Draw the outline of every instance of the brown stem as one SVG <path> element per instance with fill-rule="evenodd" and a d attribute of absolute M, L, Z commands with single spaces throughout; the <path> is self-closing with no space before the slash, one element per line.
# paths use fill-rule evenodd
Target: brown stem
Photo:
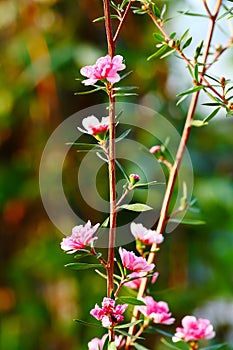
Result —
<path fill-rule="evenodd" d="M 115 163 L 115 126 L 116 128 L 115 119 L 115 98 L 113 95 L 113 90 L 114 86 L 112 84 L 109 89 L 109 117 L 110 121 L 109 128 L 109 164 L 108 168 L 109 176 L 110 202 L 110 221 L 109 238 L 108 251 L 107 274 L 107 295 L 110 299 L 114 288 L 114 250 L 116 234 L 116 220 L 117 216 L 116 205 L 116 186 Z M 113 40 L 112 28 L 111 21 L 110 4 L 109 0 L 103 0 L 104 7 L 105 23 L 106 32 L 108 47 L 108 53 L 113 59 L 115 51 L 115 44 Z M 114 334 L 111 331 L 111 340 Z"/>
<path fill-rule="evenodd" d="M 122 28 L 128 14 L 132 3 L 132 0 L 130 0 L 123 15 L 121 19 L 118 27 L 115 34 L 113 40 L 115 44 L 117 40 L 120 32 Z"/>
<path fill-rule="evenodd" d="M 157 232 L 162 234 L 166 225 L 168 209 L 173 190 L 180 165 L 189 137 L 191 129 L 191 121 L 193 120 L 198 99 L 199 91 L 198 91 L 192 95 L 192 97 L 187 115 L 180 143 L 177 152 L 175 161 L 170 172 L 168 182 L 163 201 L 159 219 L 157 227 Z M 203 59 L 204 64 L 202 70 L 203 75 L 205 71 L 205 65 L 209 52 L 211 42 L 216 21 L 217 16 L 222 2 L 222 0 L 217 0 L 215 10 L 213 16 L 209 19 L 211 20 L 209 28 L 207 35 L 206 45 L 204 50 Z M 140 299 L 144 295 L 147 285 L 148 280 L 146 278 L 142 280 L 138 293 L 137 298 Z M 155 260 L 157 244 L 152 244 L 151 251 L 148 257 L 148 263 L 151 263 Z M 133 312 L 133 316 L 131 322 L 133 322 L 138 319 L 139 312 L 137 307 L 135 307 Z M 128 337 L 126 346 L 126 350 L 130 348 L 131 339 L 132 338 Z M 129 334 L 134 334 L 135 327 L 133 326 L 129 328 Z"/>

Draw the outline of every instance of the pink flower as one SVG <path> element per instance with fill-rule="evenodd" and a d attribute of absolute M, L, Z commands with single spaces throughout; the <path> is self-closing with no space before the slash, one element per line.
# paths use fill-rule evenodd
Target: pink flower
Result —
<path fill-rule="evenodd" d="M 93 241 L 97 239 L 97 237 L 93 237 L 93 235 L 96 231 L 98 228 L 100 224 L 99 223 L 95 225 L 92 228 L 90 220 L 83 226 L 84 225 L 75 226 L 72 230 L 72 235 L 62 239 L 61 245 L 61 249 L 62 249 L 68 253 L 71 254 L 79 250 L 84 248 L 89 245 L 93 243 Z"/>
<path fill-rule="evenodd" d="M 108 334 L 105 334 L 101 339 L 99 338 L 95 338 L 91 340 L 88 344 L 88 350 L 102 350 L 103 346 L 105 341 L 108 336 Z M 121 349 L 125 344 L 125 340 L 122 339 L 124 338 L 120 335 L 121 336 L 115 336 L 115 344 L 117 348 L 117 349 Z"/>
<path fill-rule="evenodd" d="M 133 272 L 126 277 L 130 278 L 134 278 L 134 279 L 129 281 L 129 282 L 124 283 L 124 286 L 134 289 L 138 289 L 141 283 L 142 279 L 142 278 L 147 276 L 147 272 L 146 274 L 142 272 Z M 155 283 L 158 277 L 159 273 L 157 272 L 155 272 L 152 277 L 151 282 L 153 284 Z"/>
<path fill-rule="evenodd" d="M 83 126 L 86 130 L 82 129 L 78 127 L 78 128 L 81 132 L 90 134 L 90 135 L 94 136 L 98 134 L 104 134 L 108 131 L 110 122 L 109 120 L 109 116 L 105 117 L 102 118 L 100 122 L 94 115 L 92 115 L 85 118 L 84 118 L 82 122 Z"/>
<path fill-rule="evenodd" d="M 150 153 L 154 154 L 161 151 L 161 146 L 157 145 L 153 146 L 152 146 L 149 151 L 150 151 Z"/>
<path fill-rule="evenodd" d="M 150 296 L 146 296 L 146 297 L 141 299 L 145 302 L 146 306 L 139 306 L 138 308 L 143 315 L 150 319 L 152 319 L 153 322 L 157 324 L 164 324 L 169 325 L 173 323 L 174 323 L 175 319 L 171 317 L 171 313 L 169 311 L 168 305 L 166 302 L 162 301 L 157 302 Z"/>
<path fill-rule="evenodd" d="M 118 73 L 117 72 L 125 69 L 126 68 L 125 64 L 122 63 L 123 59 L 122 55 L 117 55 L 112 58 L 108 55 L 104 56 L 106 57 L 101 57 L 98 59 L 94 65 L 87 66 L 83 67 L 80 71 L 82 75 L 87 77 L 88 79 L 82 81 L 83 84 L 87 86 L 88 85 L 93 85 L 99 80 L 107 79 L 109 83 L 115 83 L 119 81 L 120 77 Z"/>
<path fill-rule="evenodd" d="M 155 265 L 152 263 L 153 264 L 149 264 L 145 258 L 141 257 L 137 257 L 134 252 L 127 251 L 126 249 L 120 247 L 119 249 L 119 253 L 122 261 L 123 266 L 128 269 L 133 271 L 134 272 L 148 272 L 154 269 Z"/>
<path fill-rule="evenodd" d="M 131 232 L 135 238 L 142 242 L 146 244 L 151 245 L 154 243 L 159 244 L 163 242 L 164 238 L 162 234 L 158 234 L 155 230 L 147 229 L 141 224 L 137 224 L 133 222 L 132 221 L 130 228 L 131 228 Z"/>
<path fill-rule="evenodd" d="M 94 338 L 89 342 L 88 343 L 88 350 L 102 350 L 105 340 L 108 336 L 108 334 L 105 334 L 101 339 L 99 338 Z"/>
<path fill-rule="evenodd" d="M 91 310 L 90 313 L 92 316 L 101 321 L 102 321 L 102 325 L 107 328 L 116 325 L 123 320 L 124 320 L 124 316 L 122 316 L 128 306 L 127 304 L 120 304 L 115 307 L 115 300 L 108 298 L 104 297 L 102 304 L 102 308 L 101 308 L 96 304 L 94 309 Z"/>
<path fill-rule="evenodd" d="M 203 318 L 196 319 L 196 317 L 192 316 L 185 316 L 181 321 L 183 328 L 179 327 L 176 328 L 176 332 L 173 338 L 172 337 L 173 342 L 177 342 L 181 340 L 183 340 L 187 342 L 192 341 L 196 341 L 202 339 L 211 339 L 215 336 L 215 332 L 213 331 L 213 327 L 209 320 L 207 319 L 201 319 Z"/>

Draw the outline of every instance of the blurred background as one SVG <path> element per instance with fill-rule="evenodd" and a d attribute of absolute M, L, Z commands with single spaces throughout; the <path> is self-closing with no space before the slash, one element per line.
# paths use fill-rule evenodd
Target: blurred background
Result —
<path fill-rule="evenodd" d="M 63 236 L 50 221 L 43 207 L 40 197 L 38 179 L 38 170 L 43 149 L 52 131 L 64 120 L 77 111 L 97 103 L 106 102 L 106 96 L 102 93 L 76 96 L 73 93 L 84 88 L 75 78 L 81 78 L 79 70 L 83 65 L 93 64 L 97 58 L 106 54 L 105 32 L 103 22 L 92 23 L 93 19 L 102 15 L 102 3 L 98 0 L 89 1 L 41 0 L 0 0 L 0 156 L 1 265 L 0 278 L 0 349 L 5 350 L 82 350 L 87 349 L 87 342 L 92 338 L 103 334 L 102 329 L 85 327 L 73 322 L 75 318 L 92 321 L 89 311 L 97 301 L 99 304 L 105 291 L 105 282 L 93 272 L 83 273 L 66 269 L 62 266 L 73 259 L 60 250 L 60 242 Z M 233 159 L 232 155 L 233 139 L 233 120 L 221 114 L 206 127 L 193 129 L 189 144 L 195 176 L 194 194 L 200 209 L 199 219 L 205 220 L 207 224 L 199 226 L 179 225 L 175 232 L 167 235 L 156 262 L 160 276 L 156 284 L 152 287 L 151 292 L 157 300 L 166 300 L 178 323 L 186 313 L 209 318 L 217 330 L 216 342 L 228 342 L 228 349 L 233 349 L 233 274 L 232 270 L 233 252 Z M 146 58 L 155 51 L 155 42 L 152 35 L 155 30 L 148 17 L 130 14 L 118 42 L 117 51 L 125 57 L 128 70 L 134 71 L 127 79 L 127 85 L 138 85 L 138 96 L 130 97 L 125 101 L 143 104 L 160 112 L 181 132 L 183 125 L 188 101 L 176 107 L 176 94 L 192 85 L 183 62 L 175 58 L 164 60 L 155 59 L 148 62 Z M 167 23 L 171 31 L 178 27 L 178 35 L 193 26 L 194 37 L 190 53 L 194 51 L 195 47 L 206 28 L 206 20 L 193 17 L 183 18 L 176 10 L 187 10 L 191 5 L 186 1 L 169 2 L 169 14 L 176 19 Z M 80 203 L 72 178 L 79 157 L 75 151 L 69 152 L 64 180 L 67 196 L 76 211 L 80 211 Z M 220 76 L 233 77 L 232 54 L 231 48 L 211 72 Z M 231 28 L 224 22 L 216 34 L 213 44 L 226 43 Z M 160 336 L 149 336 L 144 344 L 153 349 L 164 349 L 165 345 L 159 345 Z M 198 109 L 196 118 L 203 118 L 212 111 L 202 106 Z M 91 213 L 82 209 L 83 219 L 89 218 Z M 100 190 L 104 192 L 105 183 L 99 182 Z M 99 213 L 92 221 L 102 220 Z M 168 328 L 172 333 L 175 327 Z"/>

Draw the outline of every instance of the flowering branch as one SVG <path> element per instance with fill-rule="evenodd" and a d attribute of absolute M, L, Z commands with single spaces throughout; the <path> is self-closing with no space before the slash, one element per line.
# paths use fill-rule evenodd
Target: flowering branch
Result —
<path fill-rule="evenodd" d="M 191 130 L 191 123 L 193 119 L 197 104 L 200 91 L 196 91 L 193 95 L 191 100 L 184 127 L 180 143 L 177 152 L 176 156 L 175 161 L 170 171 L 169 176 L 168 182 L 162 205 L 162 206 L 156 232 L 162 234 L 166 224 L 169 205 L 178 172 L 182 159 L 189 137 Z M 201 74 L 202 80 L 204 74 L 206 70 L 206 66 L 205 66 L 209 52 L 210 46 L 212 40 L 214 29 L 216 23 L 216 19 L 218 15 L 222 0 L 217 0 L 215 10 L 213 15 L 211 16 L 209 29 L 207 34 L 207 38 L 206 45 L 204 50 L 203 59 L 203 66 Z M 148 257 L 148 263 L 150 264 L 154 262 L 156 256 L 157 248 L 157 243 L 154 243 L 151 247 L 151 251 Z M 143 278 L 140 286 L 137 297 L 138 299 L 142 298 L 145 292 L 147 286 L 148 280 Z M 139 310 L 136 306 L 134 309 L 133 316 L 131 321 L 133 322 L 138 319 L 139 314 Z M 127 340 L 126 350 L 130 348 L 131 339 L 129 336 Z M 131 326 L 128 333 L 134 335 L 135 326 Z M 157 24 L 156 18 L 150 13 L 150 15 Z"/>

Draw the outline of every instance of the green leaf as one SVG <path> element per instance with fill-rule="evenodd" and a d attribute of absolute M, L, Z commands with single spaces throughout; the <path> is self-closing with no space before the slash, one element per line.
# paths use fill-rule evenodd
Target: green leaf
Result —
<path fill-rule="evenodd" d="M 118 208 L 129 210 L 131 211 L 142 212 L 150 210 L 154 209 L 153 208 L 145 204 L 139 203 L 136 203 L 132 204 L 127 204 L 119 206 Z"/>
<path fill-rule="evenodd" d="M 136 343 L 133 343 L 133 347 L 134 347 L 138 350 L 149 350 L 149 349 L 145 347 L 140 344 Z"/>
<path fill-rule="evenodd" d="M 89 251 L 88 253 L 78 254 L 77 253 L 74 257 L 74 259 L 77 259 L 78 261 L 78 259 L 86 257 L 91 255 Z"/>
<path fill-rule="evenodd" d="M 139 320 L 129 323 L 115 326 L 114 329 L 119 329 L 128 328 L 132 326 L 136 325 L 143 322 L 143 320 Z"/>
<path fill-rule="evenodd" d="M 159 8 L 154 4 L 152 4 L 152 10 L 154 14 L 158 19 L 159 17 L 160 19 L 161 15 Z"/>
<path fill-rule="evenodd" d="M 162 8 L 160 18 L 164 19 L 163 18 L 164 14 L 165 14 L 167 6 L 166 8 L 166 4 L 164 4 Z"/>
<path fill-rule="evenodd" d="M 150 334 L 158 333 L 168 337 L 171 338 L 175 335 L 173 334 L 172 334 L 157 328 L 152 326 L 150 326 L 144 331 L 147 333 L 152 333 Z"/>
<path fill-rule="evenodd" d="M 106 349 L 111 350 L 117 350 L 117 348 L 115 342 L 114 341 L 108 344 L 108 348 Z"/>
<path fill-rule="evenodd" d="M 129 177 L 126 172 L 122 165 L 118 162 L 120 161 L 115 160 L 116 164 L 123 174 L 128 183 L 130 182 Z"/>
<path fill-rule="evenodd" d="M 109 224 L 110 217 L 107 217 L 101 225 L 102 228 L 107 228 Z"/>
<path fill-rule="evenodd" d="M 166 345 L 170 348 L 176 350 L 188 350 L 190 349 L 188 344 L 186 342 L 182 341 L 182 340 L 177 343 L 175 343 L 179 346 L 174 345 L 174 343 L 169 342 L 163 338 L 161 338 L 161 342 Z"/>
<path fill-rule="evenodd" d="M 199 80 L 199 72 L 198 67 L 199 67 L 197 63 L 194 68 L 194 78 L 196 81 L 197 83 Z"/>
<path fill-rule="evenodd" d="M 138 300 L 137 298 L 125 296 L 126 297 L 122 296 L 120 298 L 119 296 L 119 301 L 122 303 L 124 303 L 132 305 L 146 305 L 145 302 L 141 301 L 143 300 Z"/>
<path fill-rule="evenodd" d="M 174 39 L 177 33 L 176 32 L 172 32 L 174 33 L 171 33 L 169 37 L 171 38 L 169 39 Z"/>
<path fill-rule="evenodd" d="M 221 104 L 217 103 L 204 103 L 201 105 L 210 106 L 218 106 Z"/>
<path fill-rule="evenodd" d="M 202 87 L 204 86 L 197 86 L 193 88 L 192 88 L 178 94 L 177 96 L 183 96 L 185 95 L 194 93 L 204 88 Z"/>
<path fill-rule="evenodd" d="M 155 39 L 159 41 L 160 42 L 164 42 L 164 38 L 161 34 L 157 33 L 154 33 L 153 35 Z"/>
<path fill-rule="evenodd" d="M 128 135 L 131 131 L 131 129 L 127 129 L 129 130 L 124 131 L 120 136 L 115 139 L 115 141 L 116 143 L 120 141 L 126 137 L 128 136 Z"/>
<path fill-rule="evenodd" d="M 144 183 L 138 183 L 134 185 L 134 188 L 139 189 L 148 189 L 149 186 L 160 185 L 162 184 L 163 185 L 166 183 L 160 183 L 156 181 L 150 181 L 152 182 Z"/>
<path fill-rule="evenodd" d="M 100 328 L 102 328 L 102 325 L 98 324 L 91 323 L 78 319 L 74 319 L 74 321 L 85 325 L 88 326 Z"/>
<path fill-rule="evenodd" d="M 190 45 L 192 41 L 192 37 L 189 37 L 185 43 L 184 44 L 182 48 L 182 50 L 186 48 Z"/>
<path fill-rule="evenodd" d="M 98 147 L 98 145 L 97 144 L 85 143 L 75 143 L 69 142 L 64 144 L 69 145 L 78 146 L 93 147 Z"/>
<path fill-rule="evenodd" d="M 124 86 L 122 87 L 116 87 L 112 90 L 117 91 L 128 91 L 136 89 L 138 89 L 138 87 L 136 86 Z"/>
<path fill-rule="evenodd" d="M 103 265 L 102 264 L 84 263 L 69 263 L 63 266 L 67 267 L 77 270 L 83 270 L 95 268 L 103 268 Z"/>
<path fill-rule="evenodd" d="M 201 41 L 197 47 L 196 46 L 195 56 L 194 54 L 194 58 L 196 61 L 201 54 L 202 49 L 204 44 L 204 40 L 201 40 Z"/>
<path fill-rule="evenodd" d="M 221 108 L 222 107 L 219 107 L 217 108 L 209 115 L 203 120 L 203 122 L 207 122 L 213 118 L 214 118 L 217 113 L 218 113 Z"/>
<path fill-rule="evenodd" d="M 216 350 L 227 346 L 227 343 L 220 343 L 222 344 L 217 344 L 202 348 L 198 349 L 201 350 Z"/>
<path fill-rule="evenodd" d="M 109 162 L 108 159 L 103 156 L 100 152 L 96 152 L 96 155 L 102 160 L 107 163 Z"/>
<path fill-rule="evenodd" d="M 153 58 L 157 57 L 161 55 L 167 50 L 168 46 L 166 45 L 162 45 L 162 47 L 157 51 L 153 54 L 148 57 L 147 60 L 148 61 Z"/>
<path fill-rule="evenodd" d="M 189 10 L 185 11 L 179 11 L 177 12 L 188 16 L 201 17 L 208 18 L 208 15 L 201 14 L 197 13 L 190 12 Z"/>
<path fill-rule="evenodd" d="M 105 87 L 98 87 L 98 88 L 91 90 L 79 92 L 75 92 L 74 95 L 84 95 L 93 93 L 101 90 L 105 90 Z"/>
<path fill-rule="evenodd" d="M 181 35 L 180 42 L 181 42 L 186 38 L 189 32 L 189 29 L 187 29 L 182 36 Z"/>
<path fill-rule="evenodd" d="M 173 49 L 171 49 L 171 50 L 167 52 L 161 56 L 160 55 L 160 59 L 162 59 L 170 55 L 177 50 Z"/>
<path fill-rule="evenodd" d="M 115 93 L 111 96 L 116 97 L 131 96 L 135 96 L 138 94 L 136 93 Z"/>
<path fill-rule="evenodd" d="M 134 336 L 130 334 L 125 331 L 121 330 L 123 329 L 119 329 L 115 327 L 114 328 L 116 333 L 118 333 L 127 337 L 133 338 L 136 339 L 140 339 L 144 340 L 144 338 L 142 337 Z"/>
<path fill-rule="evenodd" d="M 189 219 L 183 219 L 181 220 L 173 218 L 168 220 L 170 221 L 169 222 L 179 223 L 183 224 L 192 225 L 202 225 L 206 224 L 206 222 L 201 220 Z"/>
<path fill-rule="evenodd" d="M 105 20 L 105 16 L 101 16 L 103 17 L 99 17 L 95 19 L 92 21 L 93 23 Z M 112 20 L 113 19 L 116 18 L 120 20 L 120 19 L 118 15 L 111 15 Z"/>
<path fill-rule="evenodd" d="M 207 125 L 208 125 L 208 122 L 204 122 L 204 120 L 192 120 L 190 124 L 191 126 L 200 127 Z"/>
<path fill-rule="evenodd" d="M 177 106 L 185 100 L 188 96 L 189 95 L 185 95 L 183 96 L 177 101 L 176 106 Z"/>
<path fill-rule="evenodd" d="M 120 6 L 120 9 L 123 9 L 125 5 L 130 1 L 128 0 L 123 0 Z"/>

